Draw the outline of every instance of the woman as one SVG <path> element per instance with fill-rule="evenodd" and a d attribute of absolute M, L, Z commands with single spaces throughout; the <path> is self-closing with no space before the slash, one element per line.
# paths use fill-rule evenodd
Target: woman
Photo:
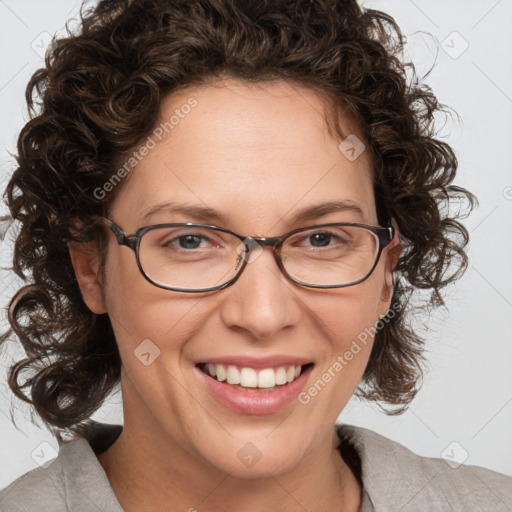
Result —
<path fill-rule="evenodd" d="M 451 148 L 433 137 L 432 119 L 440 107 L 426 86 L 407 83 L 403 64 L 394 56 L 403 42 L 394 20 L 376 11 L 362 12 L 355 1 L 139 0 L 113 3 L 105 0 L 83 17 L 81 32 L 56 42 L 44 68 L 29 82 L 29 102 L 35 113 L 20 135 L 18 166 L 7 188 L 7 204 L 21 228 L 15 247 L 15 270 L 29 281 L 10 302 L 9 318 L 13 330 L 28 354 L 12 368 L 9 384 L 18 397 L 33 404 L 38 414 L 62 441 L 58 458 L 47 469 L 38 468 L 17 480 L 0 493 L 1 510 L 173 510 L 346 510 L 511 510 L 512 479 L 477 466 L 453 469 L 442 460 L 421 457 L 369 430 L 334 423 L 353 394 L 403 410 L 419 390 L 423 340 L 408 327 L 408 299 L 415 289 L 431 289 L 433 305 L 442 303 L 440 291 L 465 270 L 467 231 L 445 208 L 452 200 L 473 200 L 471 193 L 452 185 L 458 163 Z M 123 395 L 124 427 L 108 427 L 88 420 L 119 381 Z"/>

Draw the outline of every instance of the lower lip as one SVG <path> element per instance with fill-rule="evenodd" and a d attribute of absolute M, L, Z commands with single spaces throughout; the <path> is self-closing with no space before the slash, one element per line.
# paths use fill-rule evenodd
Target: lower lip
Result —
<path fill-rule="evenodd" d="M 291 403 L 299 394 L 304 387 L 307 379 L 312 369 L 311 365 L 296 379 L 290 383 L 271 391 L 254 391 L 252 392 L 239 390 L 224 382 L 220 382 L 205 373 L 197 367 L 195 369 L 203 380 L 206 386 L 220 403 L 239 413 L 251 415 L 262 415 L 275 413 L 281 410 Z"/>

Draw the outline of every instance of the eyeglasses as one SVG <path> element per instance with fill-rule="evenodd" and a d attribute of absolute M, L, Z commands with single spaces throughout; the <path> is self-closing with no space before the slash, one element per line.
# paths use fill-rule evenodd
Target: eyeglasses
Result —
<path fill-rule="evenodd" d="M 125 231 L 109 219 L 102 219 L 114 234 L 119 245 L 125 245 L 134 251 L 139 269 L 144 277 L 155 286 L 169 290 L 194 293 L 221 290 L 231 285 L 237 280 L 248 263 L 252 262 L 266 246 L 271 247 L 277 264 L 286 277 L 295 283 L 309 288 L 339 288 L 357 284 L 368 278 L 376 266 L 382 251 L 394 238 L 394 226 L 383 227 L 352 223 L 331 223 L 299 228 L 279 237 L 246 237 L 221 227 L 196 223 L 181 223 L 159 224 L 140 228 L 134 234 L 126 235 Z"/>

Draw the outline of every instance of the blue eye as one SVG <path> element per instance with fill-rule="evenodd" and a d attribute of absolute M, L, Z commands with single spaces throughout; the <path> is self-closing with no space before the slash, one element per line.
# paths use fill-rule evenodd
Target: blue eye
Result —
<path fill-rule="evenodd" d="M 319 247 L 324 247 L 328 245 L 329 245 L 333 236 L 332 233 L 323 232 L 319 232 L 311 235 L 309 237 L 312 246 Z"/>
<path fill-rule="evenodd" d="M 184 235 L 180 236 L 175 239 L 179 242 L 180 248 L 187 249 L 195 249 L 199 247 L 201 241 L 204 237 L 192 234 L 187 234 L 189 235 Z M 171 241 L 172 242 L 175 240 Z"/>
<path fill-rule="evenodd" d="M 326 248 L 343 247 L 352 242 L 352 238 L 349 233 L 339 229 L 335 230 L 331 230 L 313 231 L 300 235 L 295 239 L 293 238 L 289 241 L 294 244 L 296 243 L 298 247 L 311 248 Z"/>

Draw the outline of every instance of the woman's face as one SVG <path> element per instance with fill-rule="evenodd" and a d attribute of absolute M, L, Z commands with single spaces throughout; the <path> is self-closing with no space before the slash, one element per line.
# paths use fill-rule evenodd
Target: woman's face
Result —
<path fill-rule="evenodd" d="M 361 284 L 339 289 L 308 289 L 293 283 L 280 272 L 269 247 L 258 253 L 231 287 L 215 292 L 194 294 L 168 291 L 150 284 L 138 270 L 134 253 L 110 237 L 105 270 L 104 299 L 87 290 L 83 295 L 93 310 L 110 314 L 123 364 L 122 385 L 126 431 L 149 447 L 152 441 L 165 441 L 179 447 L 199 463 L 207 463 L 227 473 L 246 478 L 286 472 L 332 442 L 333 425 L 360 381 L 371 351 L 372 337 L 367 335 L 365 344 L 358 340 L 389 308 L 392 260 L 390 248 L 385 249 L 372 275 Z M 196 86 L 167 97 L 161 107 L 161 123 L 172 121 L 152 134 L 153 143 L 146 140 L 148 149 L 120 190 L 108 216 L 129 234 L 146 225 L 176 222 L 199 222 L 226 227 L 245 236 L 278 236 L 299 227 L 330 222 L 378 224 L 369 164 L 365 151 L 357 158 L 340 150 L 325 126 L 323 102 L 309 89 L 284 83 L 250 85 L 229 78 L 214 85 Z M 199 363 L 227 363 L 257 370 L 312 363 L 290 397 L 262 404 L 255 391 L 233 395 L 232 384 L 213 384 L 199 367 Z M 296 220 L 299 211 L 331 202 L 345 203 L 345 208 Z M 223 219 L 185 212 L 183 207 L 217 210 Z M 357 132 L 348 119 L 342 128 L 346 134 Z"/>

